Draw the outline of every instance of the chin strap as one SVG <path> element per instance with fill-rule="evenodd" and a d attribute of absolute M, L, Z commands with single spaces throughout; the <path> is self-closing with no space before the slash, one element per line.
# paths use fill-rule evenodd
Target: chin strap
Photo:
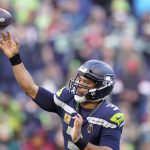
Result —
<path fill-rule="evenodd" d="M 76 102 L 80 103 L 84 103 L 86 100 L 85 96 L 82 96 L 74 95 L 74 98 Z"/>
<path fill-rule="evenodd" d="M 74 98 L 77 103 L 83 103 L 87 101 L 88 102 L 94 102 L 92 103 L 96 102 L 100 102 L 101 101 L 102 102 L 105 98 L 106 97 L 96 100 L 92 101 L 94 100 L 87 100 L 85 96 L 82 96 L 74 95 Z"/>

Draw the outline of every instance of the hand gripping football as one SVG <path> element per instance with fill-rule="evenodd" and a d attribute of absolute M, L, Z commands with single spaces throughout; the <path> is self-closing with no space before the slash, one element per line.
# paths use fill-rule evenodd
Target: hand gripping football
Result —
<path fill-rule="evenodd" d="M 9 11 L 8 13 L 8 11 L 1 8 L 0 9 L 0 30 L 4 29 L 13 22 L 13 17 Z"/>

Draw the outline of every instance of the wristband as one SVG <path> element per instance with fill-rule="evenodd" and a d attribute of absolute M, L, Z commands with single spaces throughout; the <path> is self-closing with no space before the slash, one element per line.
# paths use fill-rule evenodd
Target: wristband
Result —
<path fill-rule="evenodd" d="M 18 53 L 11 58 L 9 60 L 12 66 L 17 65 L 21 63 L 22 63 L 22 61 L 19 53 Z"/>
<path fill-rule="evenodd" d="M 89 142 L 84 139 L 80 137 L 78 141 L 74 143 L 80 150 L 84 150 L 85 146 L 86 147 L 88 143 Z"/>

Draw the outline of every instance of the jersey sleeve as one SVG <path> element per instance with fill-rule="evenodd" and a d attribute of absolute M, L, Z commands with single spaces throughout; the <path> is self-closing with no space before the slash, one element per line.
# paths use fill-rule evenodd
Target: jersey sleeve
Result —
<path fill-rule="evenodd" d="M 43 109 L 50 112 L 56 112 L 57 114 L 57 107 L 55 103 L 54 102 L 54 94 L 47 90 L 41 87 L 39 87 L 38 92 L 35 98 L 36 99 L 33 99 L 35 103 Z"/>
<path fill-rule="evenodd" d="M 39 89 L 35 99 L 34 98 L 34 102 L 38 105 L 43 109 L 50 112 L 54 112 L 58 114 L 60 116 L 61 116 L 64 110 L 68 111 L 72 111 L 70 112 L 74 111 L 67 105 L 67 101 L 70 100 L 71 96 L 72 96 L 69 92 L 69 90 L 65 87 L 64 87 L 56 92 L 57 93 L 52 93 L 49 91 L 41 87 L 39 87 Z"/>
<path fill-rule="evenodd" d="M 105 119 L 106 120 L 110 123 L 114 125 L 113 126 L 112 128 L 107 127 L 109 128 L 104 127 L 106 128 L 103 127 L 102 132 L 101 130 L 101 135 L 102 135 L 100 140 L 99 145 L 103 146 L 107 146 L 112 148 L 114 150 L 120 150 L 120 141 L 123 128 L 124 122 L 125 124 L 125 119 L 124 114 L 118 109 L 120 108 L 115 107 L 113 106 L 115 105 L 109 105 L 114 107 L 112 107 L 108 108 L 107 111 Z"/>
<path fill-rule="evenodd" d="M 120 128 L 118 127 L 114 129 L 108 128 L 104 128 L 102 131 L 102 137 L 101 137 L 99 145 L 102 146 L 107 146 L 113 149 L 114 150 L 120 150 L 120 140 L 122 132 L 122 127 Z"/>

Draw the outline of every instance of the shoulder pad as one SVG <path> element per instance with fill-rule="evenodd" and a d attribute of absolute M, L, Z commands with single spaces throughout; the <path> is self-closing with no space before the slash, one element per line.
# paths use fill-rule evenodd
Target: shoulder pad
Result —
<path fill-rule="evenodd" d="M 111 103 L 106 103 L 106 107 L 105 108 L 106 112 L 105 116 L 107 119 L 108 120 L 120 127 L 124 125 L 125 121 L 125 116 L 124 115 L 117 106 Z"/>
<path fill-rule="evenodd" d="M 65 87 L 64 87 L 60 89 L 56 92 L 57 97 L 60 97 Z"/>
<path fill-rule="evenodd" d="M 62 88 L 55 93 L 57 94 L 55 94 L 58 99 L 62 101 L 66 101 L 71 99 L 73 96 L 70 92 L 68 88 L 66 87 L 64 87 Z"/>

